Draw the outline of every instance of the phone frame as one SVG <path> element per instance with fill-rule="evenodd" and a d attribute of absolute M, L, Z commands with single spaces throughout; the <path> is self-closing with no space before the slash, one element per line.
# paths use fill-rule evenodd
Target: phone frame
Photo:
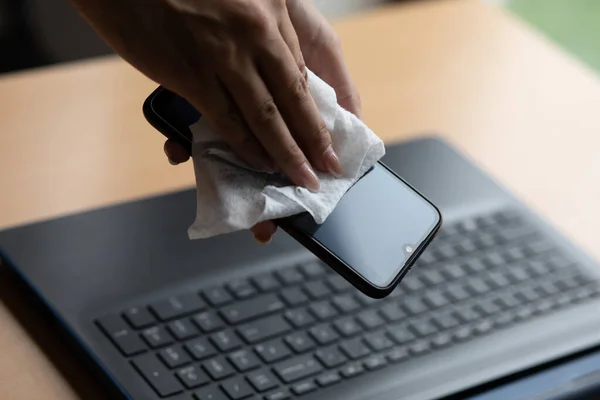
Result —
<path fill-rule="evenodd" d="M 378 299 L 383 298 L 390 294 L 398 284 L 410 270 L 418 258 L 429 245 L 437 234 L 442 225 L 442 214 L 438 208 L 422 194 L 383 163 L 379 160 L 378 165 L 384 168 L 402 183 L 412 190 L 424 201 L 428 203 L 437 215 L 437 222 L 427 236 L 412 253 L 388 285 L 384 287 L 377 286 L 367 280 L 349 265 L 312 237 L 295 228 L 292 223 L 293 216 L 274 221 L 278 226 L 336 272 L 367 296 Z M 160 86 L 150 94 L 143 104 L 143 113 L 148 122 L 163 135 L 185 147 L 189 154 L 191 154 L 192 142 L 181 130 L 190 129 L 186 127 L 177 127 L 162 117 L 154 108 L 154 102 L 161 94 L 176 95 Z"/>

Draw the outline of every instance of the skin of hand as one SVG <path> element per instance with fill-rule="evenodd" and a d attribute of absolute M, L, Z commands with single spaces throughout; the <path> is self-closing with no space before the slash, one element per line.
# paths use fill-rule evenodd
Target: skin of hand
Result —
<path fill-rule="evenodd" d="M 310 0 L 72 0 L 79 10 L 106 41 L 127 61 L 151 79 L 190 101 L 241 158 L 252 166 L 280 170 L 295 184 L 315 191 L 319 190 L 319 182 L 313 168 L 336 175 L 344 173 L 331 144 L 331 137 L 308 90 L 305 65 L 335 89 L 339 104 L 360 117 L 360 100 L 344 61 L 340 43 L 331 26 Z M 190 157 L 175 142 L 166 141 L 165 151 L 172 164 L 184 163 Z M 268 221 L 251 228 L 258 242 L 267 243 L 276 230 L 275 223 Z"/>

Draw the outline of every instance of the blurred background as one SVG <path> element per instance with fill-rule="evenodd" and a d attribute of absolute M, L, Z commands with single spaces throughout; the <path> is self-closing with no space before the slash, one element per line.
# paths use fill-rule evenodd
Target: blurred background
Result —
<path fill-rule="evenodd" d="M 78 14 L 68 0 L 0 0 L 0 74 L 15 71 L 103 55 L 111 53 L 111 49 L 98 38 L 92 30 Z M 600 0 L 478 0 L 497 4 L 516 14 L 573 55 L 600 72 Z M 334 18 L 373 7 L 391 0 L 314 0 L 320 9 L 330 18 Z M 410 0 L 414 1 L 459 1 L 457 0 Z"/>

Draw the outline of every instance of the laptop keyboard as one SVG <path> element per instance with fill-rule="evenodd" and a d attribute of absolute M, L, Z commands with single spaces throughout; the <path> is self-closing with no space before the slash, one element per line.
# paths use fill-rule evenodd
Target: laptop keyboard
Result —
<path fill-rule="evenodd" d="M 200 288 L 197 293 L 181 293 L 151 304 L 137 306 L 101 318 L 96 322 L 131 365 L 160 397 L 193 400 L 231 400 L 248 399 L 281 400 L 298 397 L 329 386 L 471 340 L 600 295 L 600 286 L 594 278 L 557 249 L 548 238 L 510 209 L 446 225 L 392 294 L 385 299 L 375 300 L 364 295 L 318 261 L 226 282 L 219 286 Z"/>

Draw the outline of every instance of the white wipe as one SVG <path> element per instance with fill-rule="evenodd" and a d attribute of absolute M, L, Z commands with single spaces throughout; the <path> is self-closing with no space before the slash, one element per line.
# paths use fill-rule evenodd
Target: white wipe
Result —
<path fill-rule="evenodd" d="M 259 222 L 286 217 L 304 212 L 309 212 L 318 224 L 323 223 L 349 188 L 385 154 L 384 144 L 361 120 L 338 105 L 335 91 L 312 72 L 308 70 L 308 86 L 327 127 L 332 136 L 333 146 L 343 166 L 344 176 L 340 178 L 316 171 L 321 185 L 320 190 L 315 193 L 294 185 L 281 174 L 258 171 L 247 166 L 209 126 L 205 119 L 201 118 L 191 129 L 193 136 L 192 156 L 194 164 L 197 190 L 197 207 L 196 220 L 188 231 L 189 239 L 199 239 L 250 228 Z"/>

